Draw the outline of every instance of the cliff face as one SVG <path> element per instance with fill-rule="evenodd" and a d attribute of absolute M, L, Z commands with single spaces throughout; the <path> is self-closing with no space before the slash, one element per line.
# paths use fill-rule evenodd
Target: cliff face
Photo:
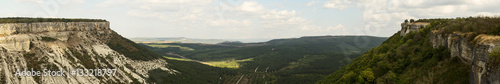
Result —
<path fill-rule="evenodd" d="M 479 35 L 474 38 L 475 44 L 471 43 L 465 36 L 468 33 L 464 33 L 454 32 L 453 34 L 445 35 L 438 34 L 434 30 L 430 35 L 429 39 L 433 47 L 435 48 L 441 45 L 447 47 L 450 51 L 452 57 L 457 57 L 461 59 L 463 63 L 471 66 L 471 71 L 469 81 L 474 84 L 500 84 L 500 73 L 495 73 L 500 71 L 499 64 L 492 64 L 488 65 L 489 55 L 492 51 L 494 49 L 500 46 L 500 41 L 495 39 L 500 39 L 500 36 L 492 36 L 483 34 Z"/>
<path fill-rule="evenodd" d="M 412 31 L 417 31 L 421 28 L 428 27 L 426 26 L 430 24 L 426 22 L 414 22 L 412 23 L 401 23 L 401 28 L 400 33 L 401 35 L 399 36 L 403 36 Z"/>
<path fill-rule="evenodd" d="M 8 35 L 17 34 L 33 33 L 50 32 L 54 32 L 73 31 L 93 31 L 106 30 L 110 30 L 109 26 L 109 22 L 37 22 L 35 23 L 4 23 L 0 24 L 0 34 Z"/>
<path fill-rule="evenodd" d="M 119 37 L 122 39 L 118 34 L 109 28 L 109 22 L 36 22 L 34 23 L 4 23 L 0 24 L 0 79 L 0 83 L 50 83 L 48 84 L 59 83 L 65 84 L 70 83 L 123 83 L 140 82 L 144 83 L 149 76 L 148 71 L 155 69 L 160 69 L 171 73 L 172 74 L 179 74 L 178 71 L 164 67 L 168 64 L 163 59 L 145 60 L 133 60 L 123 54 L 112 49 L 112 48 L 106 44 L 112 42 L 111 39 Z M 88 69 L 117 69 L 115 76 L 79 76 L 69 75 L 61 77 L 38 76 L 14 76 L 15 72 L 19 69 L 30 69 L 32 68 L 41 71 L 44 69 L 53 69 L 57 70 L 61 69 L 65 70 Z M 135 47 L 126 47 L 130 49 Z"/>

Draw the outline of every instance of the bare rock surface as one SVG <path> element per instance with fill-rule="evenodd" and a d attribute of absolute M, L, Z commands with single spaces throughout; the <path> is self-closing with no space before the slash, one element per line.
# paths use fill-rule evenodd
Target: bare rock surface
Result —
<path fill-rule="evenodd" d="M 110 48 L 103 40 L 116 33 L 109 28 L 109 22 L 38 22 L 36 23 L 0 23 L 0 83 L 5 84 L 17 83 L 28 84 L 38 83 L 47 84 L 55 84 L 82 83 L 87 84 L 110 83 L 130 83 L 134 81 L 144 83 L 149 76 L 148 70 L 159 69 L 170 72 L 172 74 L 181 74 L 177 71 L 164 66 L 168 63 L 162 59 L 158 59 L 146 61 L 140 60 L 133 60 Z M 39 70 L 47 69 L 55 70 L 100 69 L 117 69 L 115 76 L 76 76 L 72 75 L 60 76 L 16 76 L 15 73 L 18 69 L 22 70 L 33 68 Z"/>

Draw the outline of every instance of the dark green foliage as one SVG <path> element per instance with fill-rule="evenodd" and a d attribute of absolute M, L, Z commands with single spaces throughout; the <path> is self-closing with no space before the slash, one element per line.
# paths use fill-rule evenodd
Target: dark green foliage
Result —
<path fill-rule="evenodd" d="M 40 58 L 39 54 L 33 53 L 25 53 L 23 56 L 26 61 L 27 65 L 27 69 L 31 70 L 32 67 L 33 71 L 41 71 L 43 70 L 43 66 L 41 66 L 48 63 L 46 62 L 48 58 Z M 34 80 L 39 83 L 41 82 L 41 80 L 40 76 L 33 76 Z M 17 59 L 16 61 L 18 61 Z"/>
<path fill-rule="evenodd" d="M 162 70 L 156 69 L 157 70 L 152 70 L 148 72 L 150 77 L 146 80 L 151 83 L 164 84 L 211 84 L 220 82 L 219 77 L 224 76 L 221 74 L 225 74 L 232 75 L 237 74 L 237 71 L 230 69 L 225 69 L 217 68 L 202 64 L 194 62 L 181 61 L 165 59 L 168 64 L 167 66 L 171 69 L 181 72 L 176 74 L 171 74 Z M 165 53 L 158 52 L 158 54 L 153 52 L 144 47 L 129 40 L 120 36 L 119 34 L 114 33 L 109 36 L 109 39 L 104 39 L 109 47 L 114 50 L 134 60 L 147 60 L 160 59 L 164 59 L 157 54 L 165 55 Z M 134 83 L 139 82 L 134 79 Z M 127 68 L 131 66 L 126 65 Z M 152 47 L 147 47 L 150 48 Z"/>
<path fill-rule="evenodd" d="M 37 18 L 21 17 L 8 17 L 4 18 L 0 18 L 0 23 L 25 23 L 42 22 L 107 22 L 106 20 L 102 19 L 81 19 L 65 18 Z"/>
<path fill-rule="evenodd" d="M 74 56 L 79 60 L 80 60 L 79 62 L 83 65 L 84 65 L 85 68 L 90 69 L 96 69 L 96 67 L 93 60 L 92 60 L 91 56 L 90 56 L 87 54 L 83 54 L 74 49 L 69 49 Z M 81 51 L 84 53 L 85 53 L 85 51 Z"/>
<path fill-rule="evenodd" d="M 218 79 L 222 77 L 223 77 L 224 74 L 229 75 L 236 75 L 237 71 L 233 69 L 228 69 L 212 67 L 207 65 L 204 65 L 199 63 L 187 61 L 182 61 L 172 60 L 166 59 L 169 64 L 166 66 L 168 67 L 175 70 L 179 71 L 181 73 L 171 74 L 165 71 L 158 69 L 153 70 L 149 71 L 150 77 L 148 78 L 148 82 L 153 82 L 159 84 L 216 84 L 220 83 L 225 79 Z"/>
<path fill-rule="evenodd" d="M 410 19 L 410 23 L 412 23 L 416 21 L 414 19 Z"/>
<path fill-rule="evenodd" d="M 255 46 L 233 47 L 238 45 L 229 46 L 225 45 L 216 45 L 194 44 L 170 43 L 165 45 L 180 45 L 178 46 L 193 48 L 195 51 L 183 51 L 173 48 L 155 48 L 142 45 L 160 54 L 164 53 L 173 52 L 187 57 L 191 59 L 206 61 L 217 61 L 231 59 L 241 60 L 242 59 L 253 58 L 253 61 L 242 62 L 238 72 L 243 74 L 236 76 L 232 76 L 225 82 L 236 83 L 237 79 L 242 75 L 250 76 L 250 75 L 262 72 L 266 72 L 266 68 L 270 74 L 268 82 L 287 84 L 292 83 L 308 84 L 313 83 L 319 80 L 324 76 L 333 72 L 348 64 L 350 61 L 373 47 L 377 46 L 387 38 L 380 37 L 359 36 L 319 36 L 315 37 L 304 37 L 292 39 L 277 39 L 262 43 L 244 43 L 240 45 L 259 45 L 260 46 Z M 252 81 L 262 81 L 260 82 L 251 82 L 254 83 L 264 83 L 263 79 L 258 78 L 256 79 L 248 79 Z M 258 67 L 257 72 L 254 70 Z"/>
<path fill-rule="evenodd" d="M 118 52 L 131 59 L 136 60 L 151 60 L 156 59 L 161 57 L 157 54 L 137 44 L 133 42 L 128 39 L 124 38 L 119 35 L 115 33 L 109 36 L 111 37 L 109 39 L 105 39 L 107 40 L 106 44 L 112 49 Z"/>
<path fill-rule="evenodd" d="M 417 32 L 411 32 L 402 37 L 397 33 L 392 36 L 379 46 L 368 51 L 368 52 L 357 58 L 350 64 L 335 72 L 327 76 L 322 80 L 316 83 L 322 83 L 329 84 L 333 83 L 337 84 L 348 83 L 393 83 L 397 84 L 418 83 L 430 84 L 439 83 L 451 83 L 456 84 L 465 83 L 469 83 L 469 78 L 470 66 L 463 63 L 456 57 L 452 58 L 450 55 L 450 51 L 444 46 L 433 48 L 429 41 L 429 35 L 432 30 L 438 30 L 437 33 L 446 35 L 455 32 L 471 32 L 477 35 L 480 34 L 484 34 L 497 35 L 498 31 L 498 26 L 500 22 L 500 19 L 496 18 L 480 17 L 470 17 L 468 18 L 446 19 L 420 19 L 416 22 L 430 22 L 430 26 Z M 367 81 L 368 78 L 363 76 L 363 72 L 371 67 L 375 81 Z M 468 38 L 474 38 L 476 35 L 469 35 Z"/>
<path fill-rule="evenodd" d="M 500 64 L 500 47 L 496 47 L 498 48 L 493 49 L 491 53 L 490 52 L 489 57 L 488 64 L 486 65 L 490 65 L 487 67 L 496 68 L 498 67 L 493 65 Z"/>
<path fill-rule="evenodd" d="M 437 25 L 439 29 L 440 29 L 438 33 L 444 35 L 451 34 L 454 32 L 461 32 L 463 33 L 472 32 L 474 33 L 465 37 L 474 37 L 480 34 L 495 35 L 500 35 L 500 18 L 482 17 L 470 17 L 466 18 L 462 18 L 450 20 L 445 23 L 441 23 L 447 25 Z M 474 38 L 470 38 L 471 41 Z"/>
<path fill-rule="evenodd" d="M 203 44 L 185 43 L 148 43 L 146 44 L 163 45 L 178 45 L 184 47 L 188 47 L 193 49 L 196 51 L 182 51 L 180 48 L 176 47 L 159 48 L 147 46 L 147 45 L 141 43 L 138 45 L 140 45 L 146 48 L 163 56 L 176 57 L 178 58 L 178 56 L 172 56 L 166 53 L 173 53 L 180 54 L 186 56 L 190 56 L 202 53 L 212 52 L 225 50 L 226 49 L 230 49 L 235 48 L 237 47 L 231 46 L 217 45 Z M 201 59 L 196 59 L 199 60 Z"/>
<path fill-rule="evenodd" d="M 56 41 L 57 39 L 50 37 L 46 37 L 42 36 L 41 39 L 42 37 L 42 41 Z"/>
<path fill-rule="evenodd" d="M 227 41 L 223 42 L 217 44 L 228 45 L 237 46 L 244 45 L 244 43 L 237 41 Z"/>
<path fill-rule="evenodd" d="M 489 58 L 493 60 L 500 58 L 500 47 L 496 47 L 498 48 L 493 49 L 491 53 L 489 54 Z"/>

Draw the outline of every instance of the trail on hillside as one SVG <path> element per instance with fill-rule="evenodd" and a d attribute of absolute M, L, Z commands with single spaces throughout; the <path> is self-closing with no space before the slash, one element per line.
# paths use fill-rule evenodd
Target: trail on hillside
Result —
<path fill-rule="evenodd" d="M 188 58 L 185 58 L 187 57 L 174 53 L 170 52 L 165 54 L 181 57 L 182 59 L 186 59 L 190 60 L 200 63 L 208 65 L 213 65 L 210 63 L 201 61 Z"/>

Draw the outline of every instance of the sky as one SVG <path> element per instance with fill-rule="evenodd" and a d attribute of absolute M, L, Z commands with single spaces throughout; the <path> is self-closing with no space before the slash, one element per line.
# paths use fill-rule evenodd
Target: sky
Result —
<path fill-rule="evenodd" d="M 437 18 L 448 18 L 478 16 L 495 16 L 500 14 L 500 0 L 11 0 L 7 1 L 1 1 L 0 6 L 0 17 L 41 17 L 64 18 L 81 18 L 106 19 L 111 23 L 110 28 L 127 38 L 142 37 L 180 37 L 214 39 L 245 39 L 268 38 L 294 38 L 304 36 L 347 35 L 365 35 L 385 37 L 389 37 L 401 29 L 400 24 L 406 19 Z"/>

